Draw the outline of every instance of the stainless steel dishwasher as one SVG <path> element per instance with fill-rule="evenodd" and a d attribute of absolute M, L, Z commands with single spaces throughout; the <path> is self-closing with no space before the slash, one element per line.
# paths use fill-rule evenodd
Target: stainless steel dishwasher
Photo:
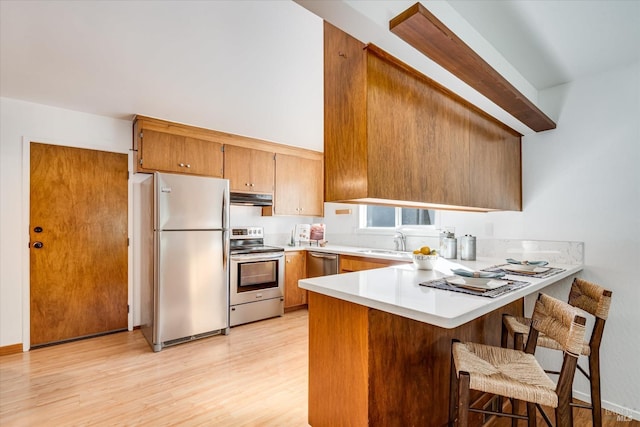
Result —
<path fill-rule="evenodd" d="M 307 272 L 308 278 L 318 277 L 322 276 L 338 274 L 339 262 L 339 254 L 316 252 L 309 251 L 307 261 Z"/>

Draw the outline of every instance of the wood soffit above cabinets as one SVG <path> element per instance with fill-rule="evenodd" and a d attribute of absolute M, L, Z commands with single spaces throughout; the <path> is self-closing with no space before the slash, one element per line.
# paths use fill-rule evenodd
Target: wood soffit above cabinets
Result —
<path fill-rule="evenodd" d="M 421 4 L 417 3 L 391 20 L 389 24 L 390 30 L 406 42 L 456 76 L 530 128 L 538 132 L 557 128 L 555 122 L 542 112 L 517 89 L 494 69 Z"/>

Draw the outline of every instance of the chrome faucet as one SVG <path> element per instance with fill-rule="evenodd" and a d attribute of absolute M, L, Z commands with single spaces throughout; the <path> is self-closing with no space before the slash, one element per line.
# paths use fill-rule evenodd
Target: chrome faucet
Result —
<path fill-rule="evenodd" d="M 406 237 L 402 232 L 398 231 L 396 231 L 393 238 L 396 252 L 397 251 L 406 251 Z"/>

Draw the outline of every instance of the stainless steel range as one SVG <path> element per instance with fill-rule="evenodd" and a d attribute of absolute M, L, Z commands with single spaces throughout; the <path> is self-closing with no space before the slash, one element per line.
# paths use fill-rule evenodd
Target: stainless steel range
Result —
<path fill-rule="evenodd" d="M 277 316 L 282 316 L 284 312 L 284 248 L 265 246 L 263 227 L 232 227 L 230 241 L 230 326 L 234 326 L 255 321 Z"/>

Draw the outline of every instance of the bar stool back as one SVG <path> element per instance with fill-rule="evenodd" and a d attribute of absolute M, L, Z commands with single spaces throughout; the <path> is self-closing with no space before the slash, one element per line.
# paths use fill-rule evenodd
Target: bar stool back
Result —
<path fill-rule="evenodd" d="M 572 403 L 572 406 L 586 408 L 592 411 L 593 427 L 602 427 L 600 364 L 599 352 L 605 323 L 607 318 L 611 302 L 612 292 L 598 285 L 576 277 L 572 284 L 568 300 L 569 304 L 586 312 L 595 317 L 595 321 L 589 342 L 583 342 L 580 354 L 588 358 L 589 374 L 578 363 L 577 368 L 590 382 L 591 405 Z M 522 348 L 523 342 L 527 340 L 531 319 L 506 315 L 503 317 L 502 334 L 502 347 L 507 347 L 509 334 L 513 336 L 514 348 Z M 539 334 L 537 346 L 559 350 L 560 346 L 556 341 L 545 335 Z M 547 370 L 547 373 L 557 374 L 560 372 Z"/>
<path fill-rule="evenodd" d="M 468 425 L 469 412 L 474 412 L 511 417 L 516 423 L 518 419 L 527 419 L 530 426 L 535 426 L 537 407 L 546 421 L 551 426 L 550 420 L 542 410 L 541 405 L 555 407 L 557 427 L 572 426 L 572 417 L 570 403 L 573 378 L 584 338 L 586 319 L 578 314 L 577 310 L 568 304 L 546 295 L 539 294 L 535 306 L 529 331 L 527 344 L 524 351 L 480 344 L 455 341 L 452 344 L 451 387 L 449 421 L 464 427 Z M 564 352 L 563 364 L 557 385 L 548 377 L 533 355 L 541 332 L 554 340 L 560 345 Z M 523 416 L 516 413 L 491 412 L 475 407 L 475 403 L 484 401 L 482 396 L 474 403 L 470 403 L 470 389 L 510 398 L 512 403 L 522 400 L 527 402 L 527 415 Z"/>

